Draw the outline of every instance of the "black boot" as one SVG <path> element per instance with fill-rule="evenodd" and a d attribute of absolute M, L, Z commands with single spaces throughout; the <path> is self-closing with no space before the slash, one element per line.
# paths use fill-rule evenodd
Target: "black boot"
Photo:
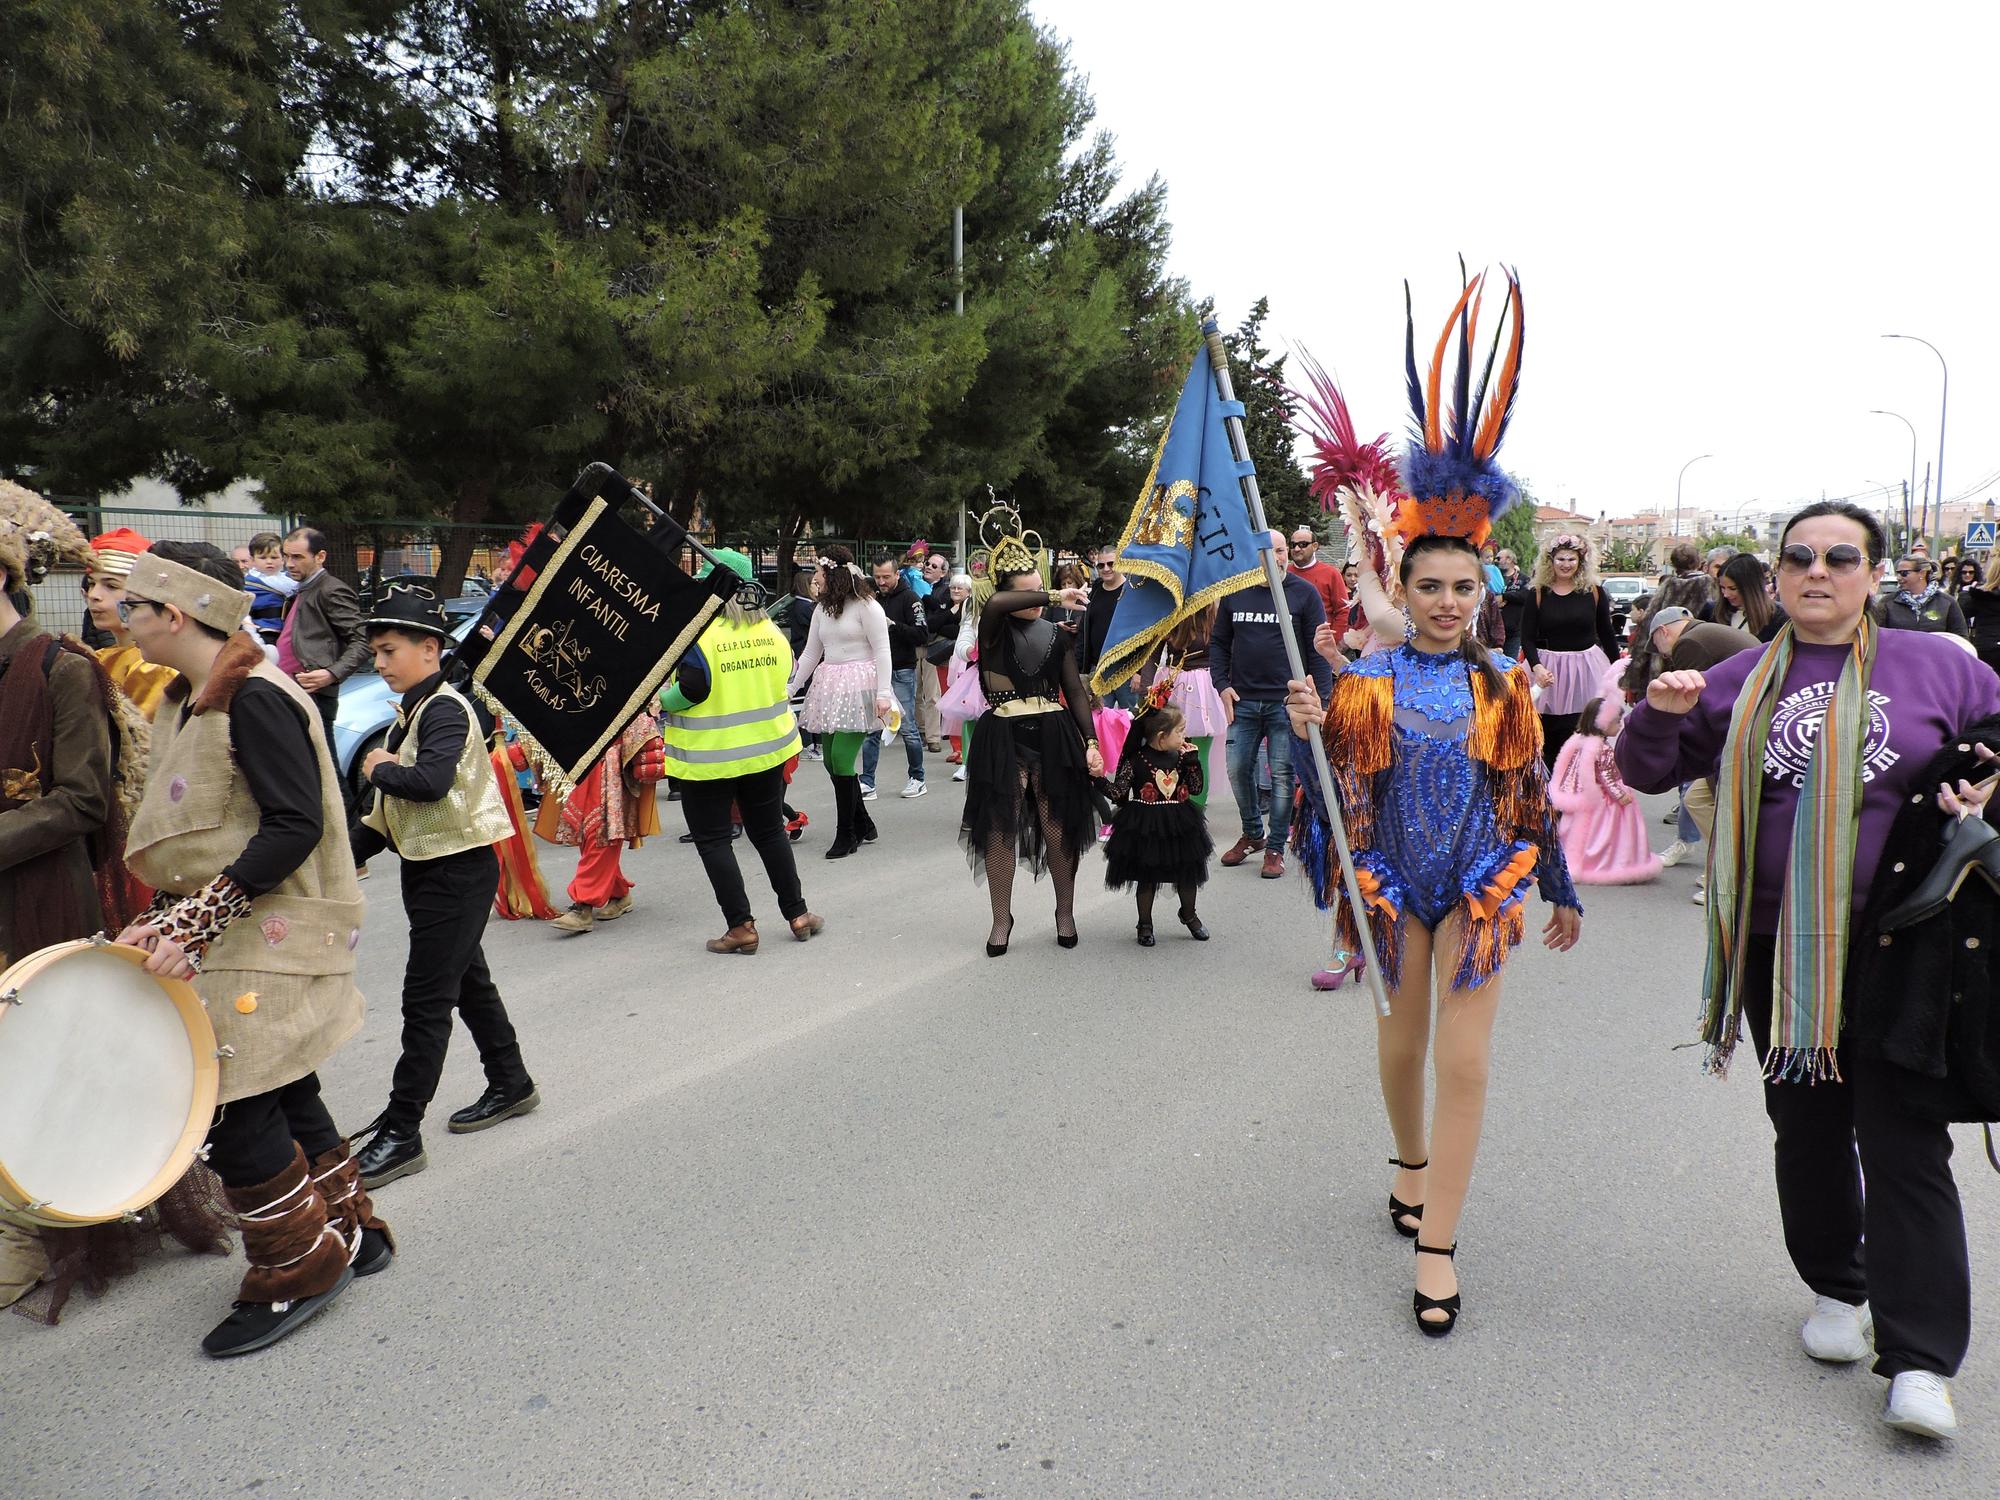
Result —
<path fill-rule="evenodd" d="M 448 1128 L 451 1133 L 467 1133 L 486 1129 L 506 1119 L 530 1112 L 539 1105 L 539 1095 L 531 1081 L 520 1085 L 503 1087 L 492 1083 L 473 1104 L 457 1111 L 449 1117 Z"/>
<path fill-rule="evenodd" d="M 856 810 L 860 807 L 858 782 L 855 777 L 834 775 L 830 777 L 834 789 L 836 805 L 836 830 L 834 839 L 823 856 L 828 859 L 844 858 L 854 853 L 859 846 L 855 815 Z"/>
<path fill-rule="evenodd" d="M 423 1170 L 427 1165 L 427 1157 L 421 1138 L 420 1130 L 385 1124 L 377 1130 L 369 1141 L 356 1155 L 363 1185 L 372 1190 L 400 1178 Z"/>

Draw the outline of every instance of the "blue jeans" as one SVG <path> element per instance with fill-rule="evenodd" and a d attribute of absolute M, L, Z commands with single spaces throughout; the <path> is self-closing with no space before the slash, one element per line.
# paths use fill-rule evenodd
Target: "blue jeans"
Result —
<path fill-rule="evenodd" d="M 907 755 L 910 779 L 921 782 L 925 779 L 922 732 L 916 714 L 916 668 L 892 670 L 892 688 L 901 710 L 902 720 L 899 733 Z M 881 751 L 880 732 L 869 734 L 864 744 L 860 780 L 874 786 Z"/>
<path fill-rule="evenodd" d="M 1136 708 L 1138 699 L 1137 693 L 1129 682 L 1102 696 L 1100 701 L 1104 707 L 1132 711 Z"/>
<path fill-rule="evenodd" d="M 1240 814 L 1243 837 L 1261 842 L 1266 838 L 1258 785 L 1258 751 L 1267 742 L 1271 778 L 1270 817 L 1272 839 L 1282 844 L 1293 804 L 1290 725 L 1284 702 L 1239 700 L 1235 705 L 1234 720 L 1229 730 L 1227 750 L 1228 772 Z"/>
<path fill-rule="evenodd" d="M 1682 784 L 1679 790 L 1680 801 L 1677 805 L 1677 818 L 1676 833 L 1679 840 L 1690 845 L 1699 844 L 1702 840 L 1700 828 L 1688 811 L 1686 805 L 1686 795 L 1689 784 Z"/>

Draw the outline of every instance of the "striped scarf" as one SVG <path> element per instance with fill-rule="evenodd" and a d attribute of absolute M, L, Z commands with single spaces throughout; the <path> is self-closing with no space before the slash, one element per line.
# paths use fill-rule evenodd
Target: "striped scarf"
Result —
<path fill-rule="evenodd" d="M 1842 980 L 1847 948 L 1870 680 L 1880 629 L 1864 615 L 1815 741 L 1791 833 L 1776 947 L 1771 1044 L 1763 1076 L 1776 1081 L 1839 1079 L 1836 1052 L 1841 1028 Z M 1766 744 L 1776 703 L 1794 654 L 1794 628 L 1788 622 L 1764 651 L 1737 698 L 1721 759 L 1709 869 L 1702 1039 L 1709 1045 L 1708 1070 L 1724 1075 L 1741 1031 L 1741 1012 Z"/>

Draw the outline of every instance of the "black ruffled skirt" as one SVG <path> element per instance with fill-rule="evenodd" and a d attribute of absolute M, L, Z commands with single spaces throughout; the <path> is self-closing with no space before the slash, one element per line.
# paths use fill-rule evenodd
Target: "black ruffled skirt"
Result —
<path fill-rule="evenodd" d="M 1201 885 L 1205 882 L 1213 846 L 1203 809 L 1190 802 L 1150 803 L 1129 800 L 1117 809 L 1105 851 L 1107 863 L 1106 886 L 1118 890 L 1130 885 Z"/>
<path fill-rule="evenodd" d="M 989 709 L 976 722 L 967 759 L 966 801 L 960 836 L 976 881 L 984 881 L 987 851 L 994 842 L 1010 843 L 1036 879 L 1047 871 L 1049 855 L 1043 820 L 1056 829 L 1074 858 L 1094 844 L 1094 818 L 1085 742 L 1071 714 L 1060 711 L 1003 717 Z"/>

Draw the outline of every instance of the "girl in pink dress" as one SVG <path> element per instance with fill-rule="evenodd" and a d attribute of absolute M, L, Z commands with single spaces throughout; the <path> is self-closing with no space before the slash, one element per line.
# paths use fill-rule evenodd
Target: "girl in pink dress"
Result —
<path fill-rule="evenodd" d="M 1619 774 L 1613 756 L 1616 735 L 1624 714 L 1624 698 L 1614 689 L 1589 702 L 1581 712 L 1574 735 L 1562 747 L 1550 777 L 1550 801 L 1560 814 L 1559 833 L 1573 880 L 1580 884 L 1633 884 L 1653 881 L 1662 867 L 1661 857 L 1650 850 L 1645 816 Z"/>

